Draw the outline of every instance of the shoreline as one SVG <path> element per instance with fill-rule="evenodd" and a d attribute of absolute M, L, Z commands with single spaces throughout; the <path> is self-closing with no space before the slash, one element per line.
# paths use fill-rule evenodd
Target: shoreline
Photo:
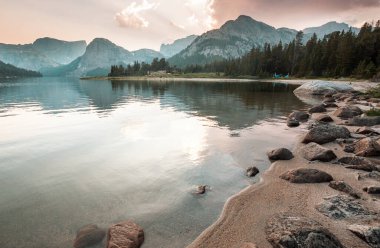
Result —
<path fill-rule="evenodd" d="M 342 226 L 348 225 L 349 221 L 334 220 L 322 214 L 316 210 L 315 206 L 323 202 L 326 197 L 345 194 L 330 187 L 325 183 L 321 184 L 293 184 L 278 177 L 287 171 L 300 168 L 310 168 L 322 170 L 332 175 L 335 181 L 343 181 L 361 193 L 361 204 L 376 213 L 380 213 L 380 204 L 373 198 L 362 191 L 363 186 L 368 186 L 368 181 L 360 181 L 356 179 L 358 173 L 364 171 L 351 170 L 339 165 L 317 161 L 307 161 L 302 155 L 302 150 L 305 145 L 301 140 L 306 132 L 305 125 L 322 114 L 312 114 L 310 118 L 301 128 L 305 129 L 303 133 L 298 136 L 296 144 L 293 150 L 294 158 L 288 161 L 276 161 L 264 172 L 260 176 L 260 180 L 256 184 L 249 186 L 227 200 L 218 219 L 198 236 L 187 248 L 210 248 L 214 247 L 223 248 L 247 248 L 251 247 L 266 248 L 272 247 L 267 238 L 267 223 L 270 218 L 279 214 L 289 213 L 310 218 L 319 222 L 339 239 L 344 247 L 351 248 L 371 247 L 362 240 Z M 338 157 L 347 156 L 342 147 L 334 141 L 322 146 L 333 151 Z M 334 124 L 342 124 L 342 119 L 331 115 L 336 108 L 328 108 L 327 112 L 334 120 Z M 372 85 L 362 86 L 363 82 L 352 85 L 354 89 L 364 91 L 374 86 Z M 345 126 L 352 132 L 358 127 Z M 339 103 L 339 107 L 346 104 Z M 364 105 L 359 106 L 366 109 Z"/>

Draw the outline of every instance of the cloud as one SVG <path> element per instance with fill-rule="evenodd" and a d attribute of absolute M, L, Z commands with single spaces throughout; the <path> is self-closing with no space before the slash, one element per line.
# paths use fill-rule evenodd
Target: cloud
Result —
<path fill-rule="evenodd" d="M 189 13 L 189 16 L 187 17 L 188 25 L 192 26 L 196 25 L 201 27 L 204 29 L 210 29 L 215 27 L 217 23 L 215 19 L 214 18 L 214 0 L 186 0 L 184 5 L 187 9 Z"/>
<path fill-rule="evenodd" d="M 127 28 L 144 28 L 148 27 L 150 23 L 149 22 L 144 15 L 147 11 L 154 9 L 158 6 L 158 4 L 153 2 L 151 3 L 147 0 L 143 0 L 140 4 L 133 2 L 120 12 L 115 15 L 115 19 L 119 25 L 119 26 Z"/>

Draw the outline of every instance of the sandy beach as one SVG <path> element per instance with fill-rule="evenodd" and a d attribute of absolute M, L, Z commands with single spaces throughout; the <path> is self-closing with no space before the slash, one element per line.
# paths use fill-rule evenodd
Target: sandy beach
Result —
<path fill-rule="evenodd" d="M 267 240 L 266 228 L 269 218 L 286 213 L 298 216 L 305 216 L 317 221 L 334 234 L 344 247 L 360 248 L 371 247 L 347 229 L 347 226 L 356 221 L 350 220 L 334 220 L 324 215 L 315 208 L 321 203 L 325 197 L 344 194 L 328 186 L 328 183 L 295 184 L 279 178 L 287 171 L 299 168 L 311 168 L 324 171 L 332 175 L 335 181 L 344 181 L 359 193 L 361 197 L 360 202 L 362 206 L 375 213 L 380 213 L 380 204 L 378 196 L 370 195 L 362 191 L 363 187 L 377 183 L 366 180 L 358 181 L 357 177 L 362 171 L 348 169 L 341 165 L 316 161 L 311 162 L 303 158 L 301 150 L 305 145 L 301 143 L 304 133 L 298 137 L 299 141 L 293 151 L 295 158 L 288 161 L 276 161 L 268 170 L 261 174 L 260 182 L 246 189 L 228 200 L 220 217 L 214 224 L 207 229 L 188 247 L 193 248 L 197 247 L 208 248 L 234 248 L 251 247 L 268 248 L 273 246 Z M 348 155 L 343 151 L 342 146 L 336 142 L 331 142 L 322 146 L 334 151 L 338 158 Z M 362 82 L 356 82 L 351 85 L 358 90 L 364 90 L 375 85 Z M 300 84 L 306 81 L 300 80 L 286 80 L 285 83 Z M 333 116 L 334 122 L 341 125 L 341 120 Z M 352 132 L 358 128 L 352 126 L 347 128 Z M 313 114 L 310 119 L 314 119 L 322 114 Z M 334 109 L 329 108 L 327 113 L 331 116 Z M 307 132 L 305 123 L 300 128 Z M 369 107 L 357 105 L 364 109 Z"/>

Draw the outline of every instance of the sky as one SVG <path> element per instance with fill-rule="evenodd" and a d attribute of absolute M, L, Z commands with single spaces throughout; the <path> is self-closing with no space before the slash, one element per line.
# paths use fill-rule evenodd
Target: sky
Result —
<path fill-rule="evenodd" d="M 359 27 L 366 21 L 370 22 L 380 19 L 380 0 L 0 0 L 0 43 L 19 44 L 31 43 L 36 39 L 42 37 L 51 37 L 68 41 L 84 40 L 88 42 L 97 37 L 103 37 L 131 51 L 143 48 L 148 48 L 159 50 L 161 43 L 169 43 L 176 39 L 185 37 L 192 34 L 201 34 L 209 30 L 218 28 L 228 20 L 236 19 L 240 14 L 248 15 L 257 20 L 262 21 L 277 28 L 286 27 L 300 30 L 307 27 L 318 26 L 330 21 L 345 22 L 353 26 Z"/>

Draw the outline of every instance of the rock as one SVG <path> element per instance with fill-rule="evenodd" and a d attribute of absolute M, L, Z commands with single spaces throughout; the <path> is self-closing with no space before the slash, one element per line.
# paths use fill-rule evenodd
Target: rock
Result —
<path fill-rule="evenodd" d="M 207 186 L 205 185 L 201 185 L 197 186 L 195 193 L 196 194 L 201 195 L 206 193 Z"/>
<path fill-rule="evenodd" d="M 334 103 L 335 102 L 335 98 L 331 97 L 325 97 L 324 101 L 322 102 L 323 104 L 330 103 Z"/>
<path fill-rule="evenodd" d="M 355 154 L 358 156 L 367 157 L 372 156 L 376 156 L 380 155 L 380 144 L 375 140 L 371 138 L 366 138 L 359 140 L 355 145 Z"/>
<path fill-rule="evenodd" d="M 347 84 L 340 83 L 336 83 L 324 81 L 314 81 L 312 82 L 306 83 L 296 89 L 294 92 L 297 95 L 318 95 L 335 94 L 339 92 L 348 92 L 353 90 L 353 88 Z"/>
<path fill-rule="evenodd" d="M 280 248 L 343 248 L 343 246 L 336 237 L 319 223 L 317 221 L 304 217 L 285 214 L 270 219 L 267 224 L 266 231 L 267 239 L 273 247 Z"/>
<path fill-rule="evenodd" d="M 279 149 L 273 150 L 267 153 L 267 155 L 269 159 L 274 161 L 279 160 L 290 160 L 294 157 L 292 153 L 292 152 L 285 148 L 281 148 Z"/>
<path fill-rule="evenodd" d="M 367 173 L 359 173 L 357 178 L 358 180 L 369 179 L 375 180 L 380 182 L 380 172 L 374 171 Z"/>
<path fill-rule="evenodd" d="M 348 230 L 350 231 L 363 240 L 371 246 L 371 247 L 376 248 L 380 248 L 380 227 L 379 225 L 375 226 L 362 225 L 354 224 L 356 225 L 352 225 L 348 226 Z"/>
<path fill-rule="evenodd" d="M 343 150 L 345 151 L 343 152 L 350 153 L 354 153 L 355 149 L 355 146 L 351 144 L 352 145 L 346 145 Z"/>
<path fill-rule="evenodd" d="M 355 117 L 350 120 L 349 119 L 348 125 L 355 126 L 371 126 L 380 125 L 380 116 L 368 117 L 370 116 L 363 116 L 361 117 Z"/>
<path fill-rule="evenodd" d="M 249 177 L 253 177 L 257 175 L 259 173 L 259 169 L 256 167 L 249 167 L 246 171 L 246 175 Z"/>
<path fill-rule="evenodd" d="M 360 134 L 366 135 L 370 135 L 374 134 L 378 135 L 379 133 L 373 129 L 365 126 L 366 127 L 361 127 L 356 130 L 355 133 Z"/>
<path fill-rule="evenodd" d="M 320 183 L 329 182 L 333 180 L 332 176 L 329 174 L 325 172 L 315 169 L 304 168 L 300 168 L 295 170 L 289 171 L 281 175 L 280 178 L 291 182 L 292 183 Z"/>
<path fill-rule="evenodd" d="M 339 159 L 338 160 L 339 163 L 345 164 L 345 167 L 349 169 L 353 169 L 366 171 L 370 172 L 378 169 L 376 165 L 369 160 L 365 158 L 356 156 L 352 157 L 343 157 Z"/>
<path fill-rule="evenodd" d="M 370 187 L 365 187 L 363 190 L 367 192 L 369 194 L 380 194 L 380 187 L 378 186 L 368 186 Z"/>
<path fill-rule="evenodd" d="M 314 120 L 321 122 L 327 122 L 325 123 L 329 122 L 333 122 L 333 120 L 329 115 L 325 114 L 319 116 Z"/>
<path fill-rule="evenodd" d="M 130 221 L 125 221 L 114 225 L 109 228 L 108 235 L 108 241 L 107 248 L 139 248 L 143 244 L 144 240 L 144 232 L 142 228 L 134 222 Z"/>
<path fill-rule="evenodd" d="M 87 247 L 92 246 L 101 242 L 104 238 L 106 234 L 106 232 L 98 227 L 97 225 L 87 225 L 83 227 L 77 232 L 76 240 L 75 238 L 73 246 L 75 248 L 83 248 Z"/>
<path fill-rule="evenodd" d="M 322 113 L 327 112 L 327 111 L 324 105 L 317 105 L 312 107 L 307 111 L 311 114 L 314 113 Z"/>
<path fill-rule="evenodd" d="M 355 192 L 355 190 L 349 185 L 343 181 L 331 181 L 329 184 L 330 187 L 334 189 L 348 194 L 353 197 L 357 199 L 360 198 L 359 194 Z"/>
<path fill-rule="evenodd" d="M 323 144 L 334 141 L 338 138 L 342 138 L 345 139 L 350 137 L 350 133 L 348 129 L 346 127 L 333 125 L 323 124 L 322 125 L 318 125 L 312 128 L 306 135 L 303 140 L 303 143 L 307 143 L 314 142 L 319 144 Z"/>
<path fill-rule="evenodd" d="M 298 127 L 300 124 L 298 120 L 294 119 L 290 119 L 288 118 L 287 122 L 287 126 L 290 127 Z"/>
<path fill-rule="evenodd" d="M 316 206 L 317 210 L 326 216 L 333 219 L 342 219 L 354 217 L 359 217 L 368 216 L 372 214 L 360 204 L 360 202 L 351 197 L 343 195 L 337 195 L 325 198 L 324 197 L 324 201 L 320 204 Z"/>
<path fill-rule="evenodd" d="M 307 121 L 309 118 L 309 114 L 305 112 L 301 111 L 295 111 L 291 113 L 288 117 L 288 119 L 295 119 L 299 121 Z"/>
<path fill-rule="evenodd" d="M 324 162 L 328 162 L 336 158 L 337 158 L 333 151 L 329 149 L 323 147 L 313 142 L 308 144 L 303 147 L 302 152 L 304 158 L 310 161 L 313 161 L 318 160 Z"/>
<path fill-rule="evenodd" d="M 363 112 L 359 107 L 353 106 L 343 106 L 345 107 L 341 107 L 334 111 L 333 115 L 337 117 L 339 117 L 343 119 L 347 119 L 352 118 L 355 116 L 361 115 Z"/>
<path fill-rule="evenodd" d="M 330 102 L 328 103 L 323 103 L 324 107 L 327 108 L 336 108 L 339 106 L 337 104 Z"/>

